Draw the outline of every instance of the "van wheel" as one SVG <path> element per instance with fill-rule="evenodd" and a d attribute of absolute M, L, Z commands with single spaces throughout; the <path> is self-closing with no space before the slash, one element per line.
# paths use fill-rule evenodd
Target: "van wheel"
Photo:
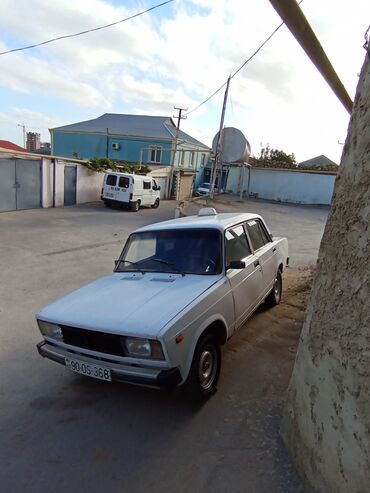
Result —
<path fill-rule="evenodd" d="M 106 200 L 105 199 L 104 203 L 106 207 L 112 207 L 112 203 L 110 201 Z"/>
<path fill-rule="evenodd" d="M 130 207 L 131 211 L 138 212 L 140 207 L 140 202 L 138 201 L 131 203 Z"/>
<path fill-rule="evenodd" d="M 277 272 L 274 282 L 274 286 L 265 300 L 266 305 L 270 307 L 276 306 L 280 303 L 282 292 L 282 275 L 280 269 Z"/>
<path fill-rule="evenodd" d="M 154 204 L 150 206 L 153 208 L 158 208 L 160 203 L 160 202 L 159 198 L 157 198 L 154 203 Z"/>
<path fill-rule="evenodd" d="M 184 388 L 190 400 L 200 402 L 207 400 L 212 395 L 216 392 L 218 382 L 221 368 L 221 350 L 216 338 L 213 334 L 209 333 L 201 337 L 198 342 L 195 350 L 191 367 Z"/>

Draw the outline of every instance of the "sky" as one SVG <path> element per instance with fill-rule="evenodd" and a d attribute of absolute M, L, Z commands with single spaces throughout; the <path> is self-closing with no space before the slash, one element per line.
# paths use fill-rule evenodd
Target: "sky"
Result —
<path fill-rule="evenodd" d="M 95 118 L 105 113 L 141 114 L 167 116 L 175 116 L 174 106 L 182 106 L 190 111 L 209 96 L 247 59 L 282 21 L 268 0 L 176 0 L 171 3 L 131 20 L 110 28 L 28 50 L 0 56 L 0 137 L 23 146 L 22 124 L 29 131 L 40 132 L 42 141 L 50 141 L 50 128 Z M 281 149 L 302 161 L 323 154 L 339 164 L 349 121 L 349 115 L 285 25 L 231 82 L 224 125 L 240 129 L 251 144 L 252 154 L 258 155 L 262 146 Z M 0 52 L 114 22 L 156 5 L 161 0 L 0 0 Z M 301 7 L 350 96 L 354 98 L 359 73 L 365 57 L 364 34 L 369 24 L 370 5 L 368 0 L 304 0 Z M 181 121 L 181 129 L 209 146 L 218 130 L 224 90 Z"/>

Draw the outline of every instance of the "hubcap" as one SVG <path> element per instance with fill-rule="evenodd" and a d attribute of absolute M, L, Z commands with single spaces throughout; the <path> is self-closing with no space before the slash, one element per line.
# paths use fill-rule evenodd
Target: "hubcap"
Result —
<path fill-rule="evenodd" d="M 274 291 L 276 299 L 278 299 L 280 295 L 280 285 L 279 280 L 276 276 L 274 284 Z"/>
<path fill-rule="evenodd" d="M 201 387 L 205 390 L 209 389 L 212 385 L 215 379 L 216 374 L 217 370 L 217 357 L 215 347 L 209 346 L 204 348 L 201 354 L 199 362 L 199 380 Z"/>

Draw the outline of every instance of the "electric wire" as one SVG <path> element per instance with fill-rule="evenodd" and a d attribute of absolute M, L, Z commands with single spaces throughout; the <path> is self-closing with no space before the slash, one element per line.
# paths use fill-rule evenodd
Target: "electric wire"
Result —
<path fill-rule="evenodd" d="M 151 11 L 174 1 L 175 0 L 168 0 L 166 1 L 151 7 L 143 11 L 137 13 L 128 17 L 112 23 L 82 31 L 74 34 L 65 35 L 50 39 L 46 41 L 18 48 L 11 49 L 6 51 L 0 52 L 0 56 L 3 55 L 14 52 L 26 50 L 51 43 L 57 41 L 70 38 L 79 36 L 111 27 L 135 18 L 140 16 Z"/>
<path fill-rule="evenodd" d="M 274 30 L 257 49 L 253 52 L 251 56 L 248 57 L 230 77 L 230 80 L 234 78 L 259 52 L 271 39 L 279 30 L 285 23 L 284 21 L 278 25 Z M 186 116 L 194 112 L 211 99 L 228 83 L 226 81 L 215 91 L 206 99 L 199 104 L 194 108 L 187 112 L 184 116 Z M 301 4 L 303 0 L 299 1 L 299 5 Z"/>

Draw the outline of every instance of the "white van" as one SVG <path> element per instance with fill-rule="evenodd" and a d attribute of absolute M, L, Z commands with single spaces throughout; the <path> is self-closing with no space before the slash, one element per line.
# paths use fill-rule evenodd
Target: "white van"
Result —
<path fill-rule="evenodd" d="M 104 177 L 101 198 L 107 206 L 118 204 L 124 205 L 134 211 L 138 211 L 141 206 L 150 206 L 153 208 L 158 208 L 160 201 L 160 187 L 152 177 L 125 173 L 111 172 L 107 172 Z"/>

